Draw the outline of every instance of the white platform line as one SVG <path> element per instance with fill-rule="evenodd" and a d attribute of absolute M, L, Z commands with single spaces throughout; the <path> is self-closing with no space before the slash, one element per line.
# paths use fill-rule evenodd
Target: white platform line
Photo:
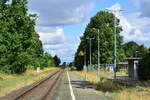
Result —
<path fill-rule="evenodd" d="M 71 85 L 70 77 L 68 72 L 67 70 L 67 74 L 69 83 L 70 91 L 72 99 L 72 100 L 76 100 L 75 97 L 74 92 L 73 94 L 73 89 Z"/>

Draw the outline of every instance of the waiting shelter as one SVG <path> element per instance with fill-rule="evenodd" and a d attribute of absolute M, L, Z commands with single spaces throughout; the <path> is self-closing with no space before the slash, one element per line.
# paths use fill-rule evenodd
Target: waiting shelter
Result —
<path fill-rule="evenodd" d="M 142 58 L 126 58 L 125 60 L 129 61 L 128 62 L 128 74 L 129 78 L 133 78 L 138 79 L 138 70 L 139 60 Z"/>

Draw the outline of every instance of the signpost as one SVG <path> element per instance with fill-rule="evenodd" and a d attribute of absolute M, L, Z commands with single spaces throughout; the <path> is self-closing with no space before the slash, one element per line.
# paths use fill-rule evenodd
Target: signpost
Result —
<path fill-rule="evenodd" d="M 86 73 L 87 70 L 86 63 L 86 49 L 84 52 L 81 50 L 78 55 L 80 56 L 84 56 L 84 64 L 83 69 Z"/>

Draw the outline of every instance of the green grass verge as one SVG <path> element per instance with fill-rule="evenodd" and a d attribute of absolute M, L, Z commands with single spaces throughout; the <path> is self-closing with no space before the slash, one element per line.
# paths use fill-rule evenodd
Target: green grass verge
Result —
<path fill-rule="evenodd" d="M 58 70 L 57 68 L 48 68 L 43 70 L 39 73 L 34 72 L 36 71 L 31 70 L 26 72 L 26 73 L 19 75 L 14 75 L 0 74 L 0 96 L 3 96 L 7 94 L 12 91 L 20 88 L 31 84 L 38 80 L 39 80 L 45 77 L 49 74 Z"/>

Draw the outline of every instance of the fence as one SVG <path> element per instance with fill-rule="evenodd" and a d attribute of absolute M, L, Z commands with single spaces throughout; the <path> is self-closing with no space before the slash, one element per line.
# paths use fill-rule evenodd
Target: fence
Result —
<path fill-rule="evenodd" d="M 114 72 L 114 64 L 100 64 L 100 68 L 99 66 L 100 69 L 105 69 L 111 72 Z M 127 71 L 128 67 L 128 63 L 126 62 L 121 62 L 123 63 L 119 63 L 117 64 L 117 68 L 116 68 L 118 72 L 120 69 L 126 69 Z M 95 65 L 91 65 L 91 67 L 89 64 L 88 69 L 89 70 L 98 70 L 98 65 L 96 63 Z"/>

